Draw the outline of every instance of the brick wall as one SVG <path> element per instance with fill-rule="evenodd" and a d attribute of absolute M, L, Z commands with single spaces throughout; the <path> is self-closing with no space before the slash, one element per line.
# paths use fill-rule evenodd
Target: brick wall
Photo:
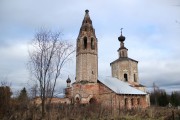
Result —
<path fill-rule="evenodd" d="M 99 87 L 98 83 L 87 83 L 89 82 L 85 83 L 82 82 L 86 82 L 84 81 L 79 83 L 74 83 L 72 89 L 72 94 L 74 103 L 78 102 L 76 101 L 79 100 L 79 102 L 84 104 L 89 103 L 90 99 L 92 98 L 96 100 L 98 102 Z"/>
<path fill-rule="evenodd" d="M 100 102 L 104 105 L 110 107 L 108 108 L 113 108 L 114 110 L 119 109 L 125 109 L 140 108 L 144 108 L 148 107 L 148 103 L 147 100 L 146 95 L 129 95 L 117 94 L 115 93 L 111 90 L 105 86 L 101 83 L 99 85 L 99 94 Z"/>

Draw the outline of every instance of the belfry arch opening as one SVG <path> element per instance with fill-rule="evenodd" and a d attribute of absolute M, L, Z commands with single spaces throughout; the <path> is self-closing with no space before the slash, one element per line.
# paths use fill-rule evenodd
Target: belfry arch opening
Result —
<path fill-rule="evenodd" d="M 94 44 L 94 40 L 95 39 L 91 38 L 91 49 L 95 49 Z"/>
<path fill-rule="evenodd" d="M 124 79 L 127 83 L 128 79 L 128 76 L 125 72 L 124 77 Z"/>
<path fill-rule="evenodd" d="M 83 41 L 84 43 L 84 49 L 87 49 L 87 37 L 84 37 Z"/>

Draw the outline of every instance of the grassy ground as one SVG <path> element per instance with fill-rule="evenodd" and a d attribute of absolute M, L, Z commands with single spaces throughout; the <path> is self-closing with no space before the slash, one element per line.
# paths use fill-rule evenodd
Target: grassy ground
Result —
<path fill-rule="evenodd" d="M 46 120 L 180 120 L 180 110 L 179 110 L 172 108 L 152 107 L 145 109 L 127 110 L 113 111 L 110 109 L 101 107 L 100 105 L 92 106 L 65 106 L 59 105 L 61 106 L 57 106 L 49 108 L 46 114 Z M 8 112 L 2 119 L 3 120 L 40 120 L 41 118 L 41 112 L 39 107 L 32 106 L 27 108 L 15 109 L 13 110 Z"/>

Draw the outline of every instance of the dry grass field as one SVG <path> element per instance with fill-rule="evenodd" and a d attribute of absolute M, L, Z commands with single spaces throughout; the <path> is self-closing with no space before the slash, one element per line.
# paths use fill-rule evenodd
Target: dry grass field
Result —
<path fill-rule="evenodd" d="M 51 106 L 51 108 L 47 108 L 46 115 L 46 119 L 44 120 L 180 120 L 180 110 L 174 108 L 158 107 L 152 107 L 145 109 L 125 110 L 118 110 L 114 111 L 110 109 L 106 108 L 101 107 L 103 106 L 97 105 L 75 106 L 71 106 L 57 105 L 55 106 Z M 5 116 L 1 119 L 4 120 L 41 120 L 41 112 L 39 107 L 35 106 L 31 106 L 29 107 L 24 107 L 26 108 L 18 107 L 14 108 L 7 112 Z"/>

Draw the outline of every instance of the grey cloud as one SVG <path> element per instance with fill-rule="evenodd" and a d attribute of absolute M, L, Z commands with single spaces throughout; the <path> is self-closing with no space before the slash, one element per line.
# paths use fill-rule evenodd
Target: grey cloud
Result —
<path fill-rule="evenodd" d="M 180 63 L 173 63 L 173 61 L 169 60 L 171 61 L 161 62 L 164 60 L 162 60 L 156 63 L 150 62 L 146 65 L 142 66 L 140 66 L 140 75 L 142 83 L 148 86 L 149 87 L 151 87 L 153 83 L 157 84 L 160 88 L 163 88 L 168 87 L 166 88 L 168 91 L 172 91 L 174 89 L 169 89 L 168 86 L 179 86 L 180 84 L 180 68 L 177 66 L 180 66 Z"/>
<path fill-rule="evenodd" d="M 73 41 L 75 41 L 77 37 L 82 20 L 84 16 L 84 10 L 89 9 L 98 40 L 99 48 L 99 74 L 104 75 L 111 74 L 110 66 L 109 63 L 118 58 L 117 50 L 119 47 L 119 42 L 117 38 L 120 34 L 120 28 L 124 27 L 123 33 L 126 37 L 125 45 L 129 50 L 129 57 L 130 57 L 139 61 L 139 67 L 140 79 L 146 86 L 151 86 L 152 82 L 154 81 L 161 86 L 178 84 L 179 72 L 180 50 L 178 44 L 180 44 L 179 37 L 179 32 L 180 30 L 175 21 L 180 19 L 180 12 L 179 7 L 174 7 L 173 4 L 177 4 L 177 1 L 161 0 L 143 1 L 145 0 L 135 1 L 131 1 L 123 0 L 119 1 L 115 0 L 110 1 L 108 0 L 90 1 L 78 0 L 74 2 L 70 0 L 64 0 L 60 1 L 58 0 L 48 1 L 40 0 L 36 1 L 32 0 L 17 0 L 15 1 L 5 0 L 0 2 L 0 16 L 1 14 L 0 23 L 0 55 L 5 57 L 0 60 L 1 68 L 6 68 L 8 70 L 13 71 L 11 79 L 16 78 L 16 69 L 22 70 L 26 69 L 25 64 L 27 60 L 27 55 L 25 49 L 20 47 L 16 44 L 21 44 L 21 41 L 24 41 L 23 44 L 33 38 L 34 29 L 36 29 L 43 26 L 55 29 L 61 29 L 65 35 L 64 37 Z M 75 75 L 75 67 L 71 68 L 70 69 L 67 64 L 67 69 L 65 73 L 65 77 L 69 74 Z M 27 73 L 22 80 L 23 81 L 27 81 L 28 77 Z M 18 81 L 13 83 L 16 86 L 20 85 Z M 22 75 L 23 77 L 24 71 L 21 75 L 17 73 L 18 79 Z M 61 86 L 60 82 L 59 86 Z M 7 52 L 12 51 L 14 52 Z"/>

